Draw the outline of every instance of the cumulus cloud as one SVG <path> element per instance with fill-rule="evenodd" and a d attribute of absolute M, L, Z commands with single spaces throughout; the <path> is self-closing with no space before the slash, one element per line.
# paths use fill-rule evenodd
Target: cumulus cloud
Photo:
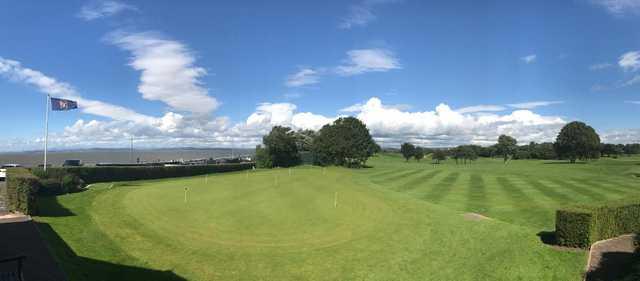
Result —
<path fill-rule="evenodd" d="M 640 13 L 640 0 L 590 0 L 595 4 L 600 6 L 604 8 L 611 14 L 615 16 L 621 16 L 627 14 L 635 14 Z"/>
<path fill-rule="evenodd" d="M 401 68 L 399 61 L 391 51 L 383 49 L 355 49 L 357 50 L 352 50 L 347 53 L 348 57 L 341 66 L 336 67 L 336 73 L 343 76 L 350 76 L 370 72 L 386 72 L 392 70 Z"/>
<path fill-rule="evenodd" d="M 362 27 L 367 25 L 378 17 L 374 13 L 374 9 L 379 5 L 384 4 L 388 4 L 400 2 L 399 0 L 365 0 L 348 8 L 350 13 L 344 18 L 343 18 L 338 27 L 342 29 L 349 29 L 355 27 Z"/>
<path fill-rule="evenodd" d="M 319 77 L 321 70 L 316 70 L 309 68 L 302 68 L 297 72 L 287 77 L 285 84 L 288 87 L 298 87 L 306 85 L 310 85 L 315 84 L 319 82 Z"/>
<path fill-rule="evenodd" d="M 633 51 L 623 54 L 619 59 L 618 64 L 623 70 L 628 71 L 636 71 L 640 69 L 640 51 Z"/>
<path fill-rule="evenodd" d="M 537 56 L 538 55 L 532 54 L 520 58 L 521 60 L 527 64 L 530 64 L 536 62 Z"/>
<path fill-rule="evenodd" d="M 101 18 L 108 17 L 112 16 L 125 11 L 137 11 L 136 7 L 129 4 L 124 3 L 117 1 L 92 1 L 82 6 L 80 12 L 76 15 L 80 18 L 89 21 Z"/>
<path fill-rule="evenodd" d="M 116 32 L 107 36 L 107 41 L 131 53 L 130 66 L 136 70 L 141 71 L 141 80 L 138 90 L 146 100 L 161 101 L 177 111 L 184 111 L 199 114 L 206 114 L 211 112 L 219 106 L 219 102 L 208 94 L 208 90 L 203 85 L 201 78 L 208 73 L 205 69 L 195 65 L 195 58 L 192 52 L 182 43 L 174 40 L 166 39 L 158 33 L 151 32 L 131 33 Z"/>
<path fill-rule="evenodd" d="M 126 120 L 140 122 L 153 123 L 156 119 L 150 116 L 144 115 L 127 108 L 99 101 L 84 98 L 78 93 L 74 87 L 67 83 L 59 81 L 36 70 L 22 66 L 20 62 L 0 57 L 0 74 L 12 81 L 25 84 L 36 87 L 41 92 L 56 97 L 66 98 L 78 101 L 79 107 L 85 113 L 111 118 L 117 120 Z"/>
<path fill-rule="evenodd" d="M 531 101 L 533 102 L 516 103 L 512 104 L 508 104 L 508 106 L 519 109 L 533 109 L 538 107 L 547 106 L 558 104 L 562 104 L 564 102 L 562 101 Z"/>
<path fill-rule="evenodd" d="M 618 144 L 636 143 L 640 143 L 640 129 L 625 129 L 623 130 L 610 130 L 603 133 L 601 135 L 602 142 Z"/>
<path fill-rule="evenodd" d="M 516 110 L 509 114 L 501 115 L 488 113 L 479 115 L 459 112 L 451 109 L 447 104 L 440 104 L 432 111 L 414 112 L 401 110 L 385 106 L 379 98 L 371 98 L 367 102 L 353 108 L 359 110 L 355 116 L 363 121 L 371 131 L 373 136 L 379 139 L 384 139 L 387 144 L 398 144 L 407 140 L 426 146 L 448 146 L 467 143 L 484 144 L 493 144 L 501 133 L 512 135 L 522 141 L 549 141 L 554 139 L 559 129 L 567 122 L 560 117 L 552 116 L 542 116 L 527 110 Z"/>

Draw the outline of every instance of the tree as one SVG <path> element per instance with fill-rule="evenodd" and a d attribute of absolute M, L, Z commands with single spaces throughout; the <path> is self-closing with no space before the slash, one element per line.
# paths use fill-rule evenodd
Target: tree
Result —
<path fill-rule="evenodd" d="M 632 144 L 626 144 L 624 148 L 624 153 L 628 155 L 636 154 L 640 154 L 640 144 L 636 143 Z"/>
<path fill-rule="evenodd" d="M 413 155 L 416 160 L 416 161 L 420 162 L 419 161 L 424 158 L 425 155 L 424 150 L 423 148 L 418 146 L 414 150 L 414 155 Z"/>
<path fill-rule="evenodd" d="M 268 149 L 264 148 L 260 145 L 256 146 L 256 166 L 260 168 L 272 168 L 273 166 L 270 155 Z"/>
<path fill-rule="evenodd" d="M 405 143 L 402 144 L 400 150 L 403 156 L 406 160 L 408 163 L 408 160 L 414 156 L 415 151 L 415 147 L 413 144 L 405 142 Z"/>
<path fill-rule="evenodd" d="M 298 147 L 296 143 L 296 138 L 295 134 L 291 129 L 291 128 L 279 126 L 275 126 L 268 135 L 263 137 L 263 142 L 270 157 L 272 166 L 279 167 L 289 167 L 299 163 Z"/>
<path fill-rule="evenodd" d="M 501 155 L 502 155 L 504 159 L 504 160 L 505 165 L 509 158 L 509 156 L 513 156 L 515 154 L 517 147 L 517 140 L 514 138 L 510 136 L 504 135 L 500 135 L 498 139 L 498 143 L 496 146 L 496 152 Z"/>
<path fill-rule="evenodd" d="M 316 132 L 312 130 L 300 130 L 294 133 L 297 147 L 299 152 L 306 151 L 311 151 L 312 149 L 313 140 L 316 136 Z"/>
<path fill-rule="evenodd" d="M 375 143 L 364 123 L 355 117 L 347 117 L 337 119 L 331 124 L 327 124 L 321 128 L 313 142 L 313 150 L 316 156 L 317 163 L 321 165 L 328 165 L 332 164 L 350 167 L 359 167 L 365 164 L 367 159 L 379 150 L 379 146 Z"/>
<path fill-rule="evenodd" d="M 447 156 L 446 152 L 443 150 L 437 149 L 439 150 L 434 150 L 432 154 L 432 160 L 435 161 L 436 164 L 440 164 L 440 161 L 442 161 L 446 160 Z"/>
<path fill-rule="evenodd" d="M 582 122 L 575 121 L 564 126 L 557 137 L 554 146 L 556 152 L 561 159 L 569 159 L 571 163 L 575 163 L 577 159 L 583 160 L 600 158 L 600 138 L 593 128 Z"/>

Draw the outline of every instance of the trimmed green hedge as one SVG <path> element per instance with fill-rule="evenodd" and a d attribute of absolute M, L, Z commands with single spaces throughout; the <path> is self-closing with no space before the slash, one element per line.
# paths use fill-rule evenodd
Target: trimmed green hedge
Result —
<path fill-rule="evenodd" d="M 640 199 L 625 199 L 616 201 L 607 202 L 601 205 L 595 206 L 577 206 L 563 209 L 556 211 L 556 237 L 558 244 L 565 246 L 573 247 L 588 248 L 593 243 L 597 241 L 612 238 L 620 235 L 632 233 L 640 233 Z"/>
<path fill-rule="evenodd" d="M 18 168 L 11 168 L 7 170 L 7 182 L 6 186 L 7 200 L 7 206 L 10 211 L 15 211 L 23 213 L 23 214 L 32 215 L 37 213 L 36 194 L 38 192 L 40 185 L 39 179 L 32 174 L 26 169 Z"/>
<path fill-rule="evenodd" d="M 123 181 L 142 180 L 181 177 L 200 175 L 211 173 L 239 171 L 253 168 L 255 163 L 235 163 L 233 164 L 201 165 L 185 166 L 161 166 L 139 167 L 112 167 L 108 166 L 96 167 L 72 167 L 48 168 L 46 173 L 39 168 L 33 169 L 33 173 L 41 178 L 47 178 L 62 179 L 68 175 L 76 176 L 87 184 L 100 182 Z"/>

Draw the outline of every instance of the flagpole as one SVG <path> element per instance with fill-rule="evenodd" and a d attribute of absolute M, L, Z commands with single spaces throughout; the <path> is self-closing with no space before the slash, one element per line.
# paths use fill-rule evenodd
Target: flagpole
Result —
<path fill-rule="evenodd" d="M 48 127 L 49 111 L 50 95 L 47 95 L 46 99 L 45 112 L 45 135 L 44 154 L 44 164 L 43 168 L 46 173 L 47 167 L 47 160 L 48 140 Z"/>

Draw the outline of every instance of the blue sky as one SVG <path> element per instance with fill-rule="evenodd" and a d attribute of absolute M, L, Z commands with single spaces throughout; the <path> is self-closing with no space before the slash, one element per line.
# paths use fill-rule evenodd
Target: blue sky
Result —
<path fill-rule="evenodd" d="M 254 146 L 272 125 L 286 125 L 298 129 L 315 129 L 341 115 L 355 115 L 364 121 L 378 140 L 392 145 L 406 140 L 429 146 L 445 146 L 463 143 L 490 144 L 501 133 L 513 134 L 521 141 L 552 141 L 562 124 L 577 119 L 593 125 L 607 142 L 639 142 L 638 115 L 640 105 L 640 0 L 510 1 L 464 1 L 362 0 L 358 1 L 195 1 L 189 4 L 172 1 L 3 1 L 0 5 L 0 89 L 4 104 L 3 115 L 17 121 L 1 122 L 0 150 L 39 149 L 42 145 L 45 94 L 79 100 L 80 110 L 69 112 L 52 112 L 50 125 L 51 143 L 54 148 L 123 146 L 131 135 L 143 146 Z"/>

